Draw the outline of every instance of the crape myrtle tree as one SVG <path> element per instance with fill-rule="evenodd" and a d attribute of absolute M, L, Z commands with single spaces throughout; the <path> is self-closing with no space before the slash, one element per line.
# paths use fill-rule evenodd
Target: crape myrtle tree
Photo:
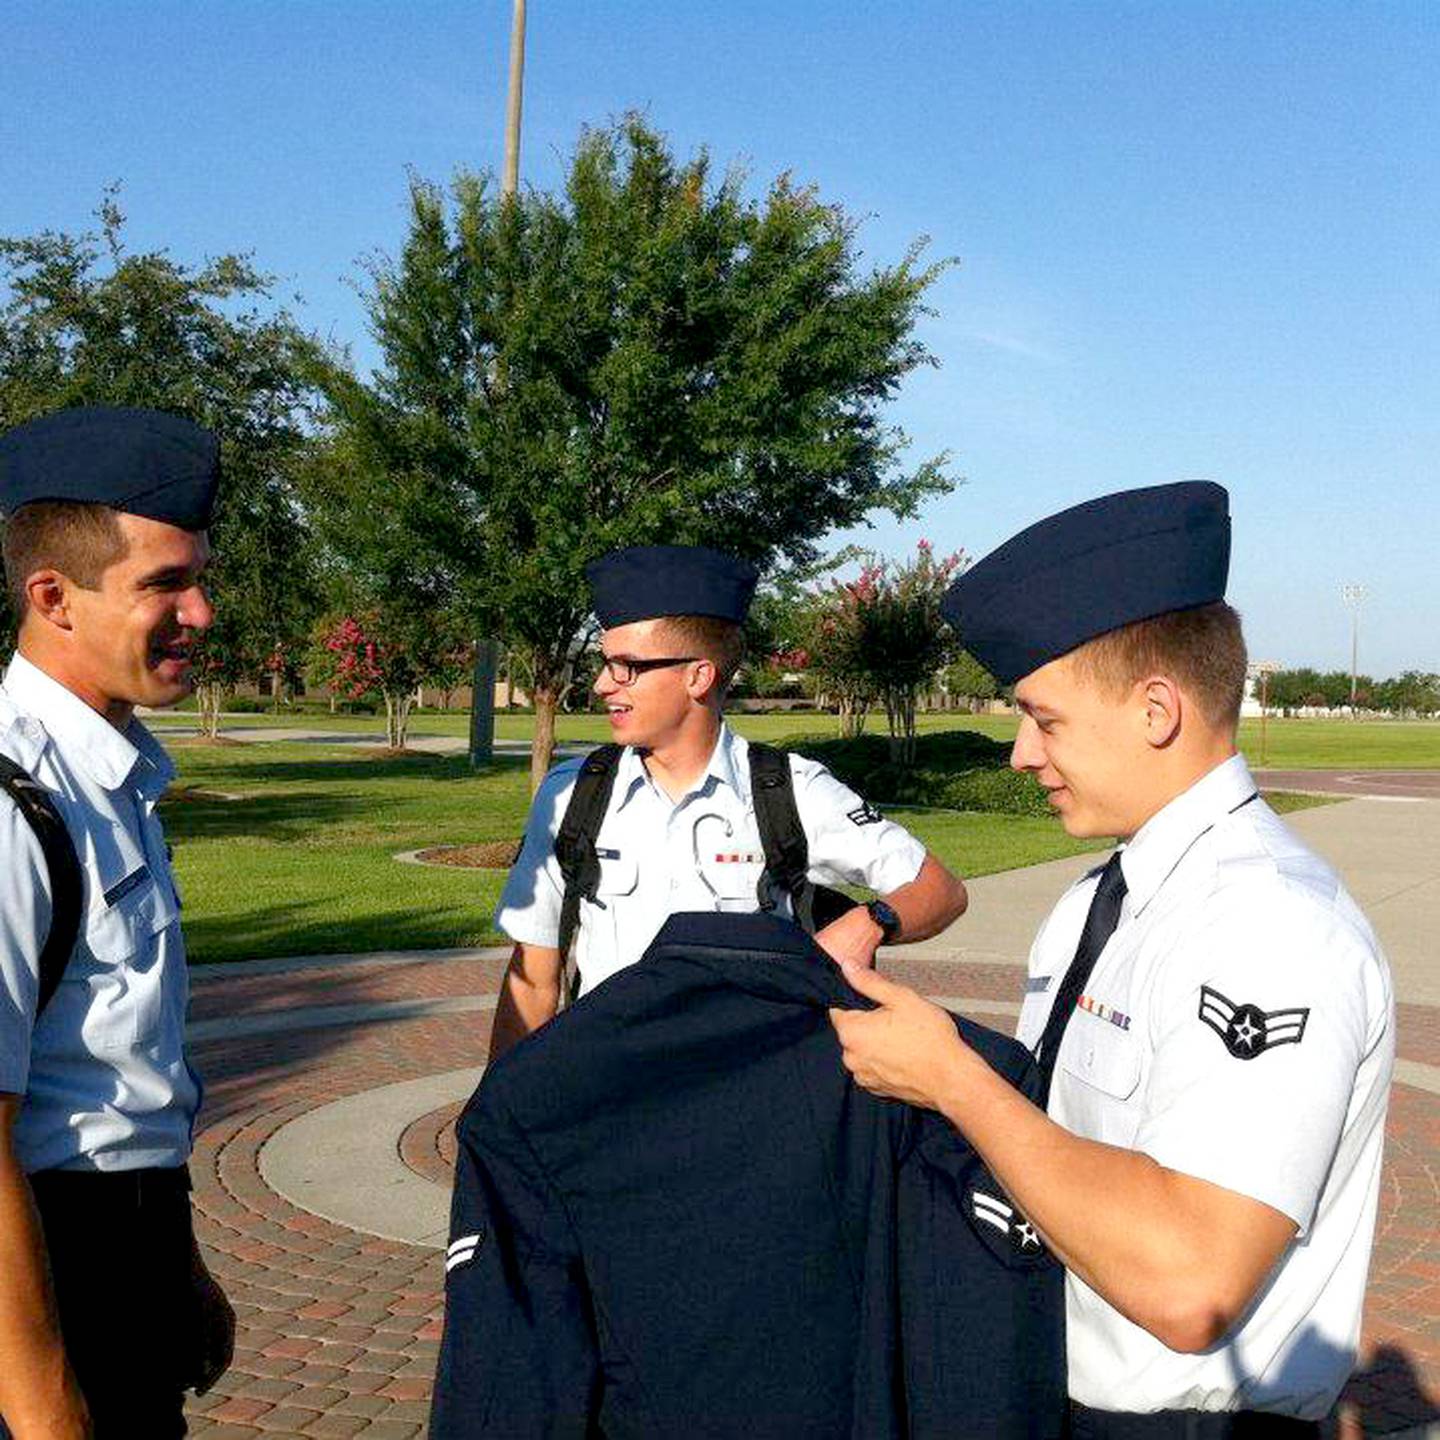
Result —
<path fill-rule="evenodd" d="M 301 481 L 310 509 L 330 611 L 312 634 L 310 674 L 351 700 L 374 695 L 385 703 L 388 748 L 404 749 L 418 687 L 444 680 L 454 685 L 459 658 L 470 654 L 456 586 L 437 544 L 412 549 L 412 535 L 426 530 L 422 512 L 436 499 L 423 477 L 408 472 L 398 457 L 390 471 L 370 448 L 368 434 L 357 430 L 316 449 Z M 364 503 L 355 503 L 355 476 L 374 481 Z"/>
<path fill-rule="evenodd" d="M 184 415 L 214 430 L 221 438 L 224 478 L 211 535 L 214 557 L 207 581 L 216 605 L 216 620 L 197 645 L 195 663 L 202 714 L 212 734 L 222 694 L 237 682 L 254 678 L 276 648 L 302 643 L 314 606 L 305 528 L 295 501 L 294 475 L 306 446 L 305 421 L 309 396 L 300 360 L 309 343 L 285 311 L 271 304 L 271 282 L 242 255 L 225 255 L 190 268 L 161 251 L 127 254 L 123 241 L 124 218 L 112 187 L 97 210 L 98 232 L 73 235 L 46 231 L 30 237 L 0 238 L 0 430 L 59 408 L 87 404 L 151 407 Z M 7 608 L 0 629 L 14 625 Z"/>
<path fill-rule="evenodd" d="M 562 192 L 501 197 L 488 176 L 461 173 L 447 193 L 418 179 L 411 181 L 409 234 L 398 258 L 374 263 L 366 300 L 381 362 L 372 379 L 360 380 L 335 358 L 320 375 L 337 435 L 362 436 L 366 465 L 349 472 L 352 504 L 396 503 L 408 553 L 432 556 L 478 630 L 500 635 L 526 674 L 536 710 L 531 782 L 537 784 L 551 762 L 556 706 L 572 674 L 589 617 L 583 565 L 612 548 L 639 543 L 711 543 L 768 567 L 814 560 L 819 538 L 878 509 L 908 516 L 923 498 L 950 488 L 941 457 L 908 468 L 900 463 L 906 439 L 881 413 L 907 373 L 931 359 L 912 331 L 940 265 L 921 265 L 918 243 L 898 263 L 862 273 L 854 221 L 783 175 L 755 200 L 738 170 L 717 177 L 705 152 L 681 163 L 645 122 L 630 116 L 612 127 L 581 132 Z"/>
<path fill-rule="evenodd" d="M 398 752 L 406 748 L 409 725 L 419 686 L 427 682 L 446 659 L 439 654 L 445 640 L 416 608 L 390 609 L 380 606 L 335 617 L 318 628 L 312 651 L 318 651 L 311 673 L 320 675 L 334 692 L 352 701 L 377 696 L 385 706 L 387 747 Z"/>
<path fill-rule="evenodd" d="M 856 581 L 832 581 L 814 595 L 805 647 L 821 700 L 836 705 L 841 736 L 848 739 L 863 734 L 870 705 L 875 697 L 875 685 L 866 655 L 863 608 L 874 584 L 867 564 Z"/>
<path fill-rule="evenodd" d="M 809 652 L 826 688 L 839 699 L 842 734 L 853 736 L 863 732 L 865 706 L 877 698 L 886 711 L 892 761 L 905 766 L 913 762 L 916 742 L 916 711 L 920 695 L 933 687 L 942 668 L 955 656 L 958 648 L 953 632 L 940 615 L 940 601 L 964 557 L 958 552 L 946 558 L 937 557 L 929 541 L 920 540 L 914 557 L 901 565 L 870 556 L 855 581 L 835 582 L 818 594 Z"/>
<path fill-rule="evenodd" d="M 941 616 L 940 604 L 945 591 L 964 558 L 960 551 L 944 558 L 937 557 L 930 542 L 921 539 L 913 559 L 895 566 L 883 560 L 868 568 L 869 585 L 861 604 L 862 659 L 886 711 L 892 760 L 906 766 L 914 761 L 916 738 L 916 713 L 919 696 L 935 684 L 938 673 L 957 652 L 954 632 Z"/>
<path fill-rule="evenodd" d="M 836 554 L 812 565 L 792 566 L 774 573 L 757 589 L 744 628 L 744 662 L 739 676 L 741 692 L 763 697 L 783 691 L 787 675 L 799 673 L 810 694 L 816 680 L 808 647 L 812 636 L 820 582 L 825 575 L 856 560 L 863 552 L 849 545 Z"/>

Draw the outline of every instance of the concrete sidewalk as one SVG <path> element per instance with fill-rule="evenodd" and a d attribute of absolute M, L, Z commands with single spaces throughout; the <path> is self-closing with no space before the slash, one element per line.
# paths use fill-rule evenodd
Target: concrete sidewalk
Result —
<path fill-rule="evenodd" d="M 1366 799 L 1319 806 L 1287 815 L 1286 823 L 1335 867 L 1376 928 L 1394 973 L 1397 998 L 1414 1003 L 1440 1006 L 1440 968 L 1434 963 L 1440 947 L 1440 801 Z M 942 936 L 904 949 L 905 956 L 1024 965 L 1037 927 L 1064 889 L 1105 858 L 1091 853 L 969 881 L 972 902 L 965 917 Z"/>
<path fill-rule="evenodd" d="M 338 746 L 383 747 L 387 740 L 383 728 L 376 732 L 339 731 L 299 725 L 263 725 L 226 727 L 222 726 L 219 732 L 222 739 L 248 743 L 301 743 Z M 442 755 L 468 754 L 468 737 L 428 734 L 413 729 L 407 740 L 407 748 L 417 752 Z M 530 741 L 498 738 L 493 741 L 494 753 L 504 756 L 528 756 L 531 752 Z M 160 737 L 191 737 L 199 734 L 198 725 L 156 724 L 153 720 L 148 722 Z M 554 753 L 557 760 L 586 753 L 595 746 L 591 742 L 557 742 Z"/>
<path fill-rule="evenodd" d="M 441 1254 L 453 1150 L 450 1122 L 484 1064 L 491 1016 L 506 951 L 496 949 L 267 961 L 194 972 L 192 1044 L 209 1089 L 193 1166 L 201 1238 L 241 1317 L 236 1365 L 212 1393 L 191 1406 L 193 1432 L 220 1440 L 260 1434 L 370 1437 L 391 1440 L 422 1434 L 442 1314 Z M 1348 1391 L 1370 1435 L 1425 1435 L 1440 1415 L 1440 989 L 1428 956 L 1440 911 L 1440 802 L 1354 801 L 1298 813 L 1290 820 L 1343 874 L 1371 915 L 1391 956 L 1398 996 L 1401 1067 L 1392 1097 L 1385 1172 L 1360 1365 Z M 1096 862 L 1092 855 L 975 880 L 970 913 L 945 937 L 886 953 L 888 973 L 993 1025 L 1009 1029 L 1023 985 L 1023 965 L 1034 929 L 1065 885 Z"/>

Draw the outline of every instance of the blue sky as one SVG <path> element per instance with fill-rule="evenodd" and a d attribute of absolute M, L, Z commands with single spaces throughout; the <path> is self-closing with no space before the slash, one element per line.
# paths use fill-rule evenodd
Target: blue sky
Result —
<path fill-rule="evenodd" d="M 1440 5 L 1266 0 L 1116 4 L 958 0 L 865 6 L 804 0 L 530 0 L 522 182 L 555 185 L 579 128 L 637 107 L 684 153 L 707 144 L 717 161 L 745 163 L 758 187 L 787 169 L 863 220 L 861 241 L 873 262 L 893 262 L 916 235 L 961 262 L 936 285 L 923 335 L 942 366 L 913 377 L 893 411 L 921 455 L 947 449 L 964 484 L 911 525 L 879 520 L 867 540 L 896 555 L 922 537 L 978 556 L 1040 515 L 1108 490 L 1202 476 L 1229 486 L 1236 527 L 1230 598 L 1244 611 L 1255 657 L 1346 669 L 1351 636 L 1339 586 L 1364 583 L 1360 668 L 1379 675 L 1440 667 L 1440 249 L 1440 141 L 1434 77 L 1440 67 Z M 0 6 L 0 235 L 84 227 L 106 183 L 119 179 L 133 247 L 167 246 L 182 261 L 242 248 L 281 280 L 302 321 L 369 358 L 356 262 L 401 242 L 407 170 L 435 180 L 501 164 L 510 0 L 397 4 L 186 0 L 5 0 Z"/>

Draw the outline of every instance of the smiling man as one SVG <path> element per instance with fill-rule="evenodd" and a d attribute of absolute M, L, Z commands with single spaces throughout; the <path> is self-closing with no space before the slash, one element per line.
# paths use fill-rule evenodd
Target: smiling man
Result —
<path fill-rule="evenodd" d="M 970 652 L 1014 687 L 1021 718 L 1011 763 L 1040 781 L 1070 835 L 1119 838 L 1122 848 L 1063 897 L 1035 940 L 1018 1036 L 1035 1051 L 1049 1099 L 1044 1112 L 1006 1085 L 959 1039 L 950 1018 L 907 989 L 855 968 L 850 980 L 878 1009 L 831 1012 L 849 1070 L 867 1089 L 939 1110 L 968 1137 L 1066 1265 L 1069 1384 L 1075 1440 L 1317 1436 L 1355 1357 L 1377 1201 L 1386 1104 L 1395 1048 L 1389 972 L 1371 929 L 1334 873 L 1300 843 L 1262 800 L 1234 743 L 1247 665 L 1238 615 L 1223 602 L 1231 537 L 1226 493 L 1217 485 L 1195 482 L 1110 495 L 1038 523 L 993 552 L 953 585 L 944 608 Z"/>
<path fill-rule="evenodd" d="M 229 1362 L 235 1317 L 193 1241 L 186 1167 L 201 1089 L 185 1058 L 186 965 L 177 894 L 156 805 L 174 771 L 167 756 L 134 714 L 135 707 L 173 705 L 192 689 L 190 648 L 213 617 L 202 579 L 210 553 L 206 533 L 219 478 L 215 437 L 184 419 L 146 410 L 86 406 L 34 420 L 0 438 L 0 489 L 6 578 L 19 620 L 18 646 L 0 685 L 0 753 L 9 783 L 0 793 L 0 1281 L 0 1416 L 17 1437 L 166 1437 L 184 1435 L 183 1390 L 207 1388 Z"/>
<path fill-rule="evenodd" d="M 793 895 L 769 873 L 752 780 L 752 747 L 723 722 L 722 704 L 741 657 L 741 629 L 758 576 L 752 565 L 704 547 L 643 546 L 612 553 L 587 568 L 595 610 L 602 624 L 602 665 L 594 687 L 608 715 L 615 745 L 594 833 L 586 838 L 594 868 L 578 906 L 576 959 L 581 994 L 641 957 L 669 915 L 681 911 L 755 912 L 764 889 L 777 913 L 793 914 Z M 789 837 L 805 854 L 794 878 L 812 883 L 865 885 L 883 897 L 816 927 L 816 940 L 834 959 L 869 965 L 880 942 L 905 943 L 939 933 L 965 909 L 965 887 L 900 826 L 887 820 L 816 761 L 778 753 L 765 788 L 792 795 L 798 832 Z M 497 1055 L 557 1013 L 561 992 L 566 879 L 556 853 L 558 837 L 586 762 L 571 759 L 551 770 L 534 799 L 522 849 L 501 897 L 496 922 L 516 943 L 497 1009 L 492 1052 Z"/>

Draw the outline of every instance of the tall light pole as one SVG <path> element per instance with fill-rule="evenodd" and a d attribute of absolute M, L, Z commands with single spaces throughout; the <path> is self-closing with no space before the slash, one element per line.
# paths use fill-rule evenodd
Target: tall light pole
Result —
<path fill-rule="evenodd" d="M 514 198 L 518 185 L 526 16 L 526 0 L 514 0 L 511 35 L 504 161 L 501 191 L 502 205 Z M 469 759 L 472 767 L 488 763 L 493 756 L 494 740 L 494 693 L 496 677 L 497 646 L 493 637 L 484 637 L 476 641 L 472 689 Z"/>
<path fill-rule="evenodd" d="M 501 193 L 503 198 L 514 196 L 518 183 L 519 151 L 522 107 L 526 14 L 526 0 L 514 0 L 512 23 L 504 168 Z"/>
<path fill-rule="evenodd" d="M 1341 586 L 1342 603 L 1351 611 L 1352 644 L 1350 701 L 1351 715 L 1355 717 L 1357 697 L 1358 653 L 1358 626 L 1360 609 L 1368 595 L 1368 588 L 1362 584 L 1345 584 Z"/>

